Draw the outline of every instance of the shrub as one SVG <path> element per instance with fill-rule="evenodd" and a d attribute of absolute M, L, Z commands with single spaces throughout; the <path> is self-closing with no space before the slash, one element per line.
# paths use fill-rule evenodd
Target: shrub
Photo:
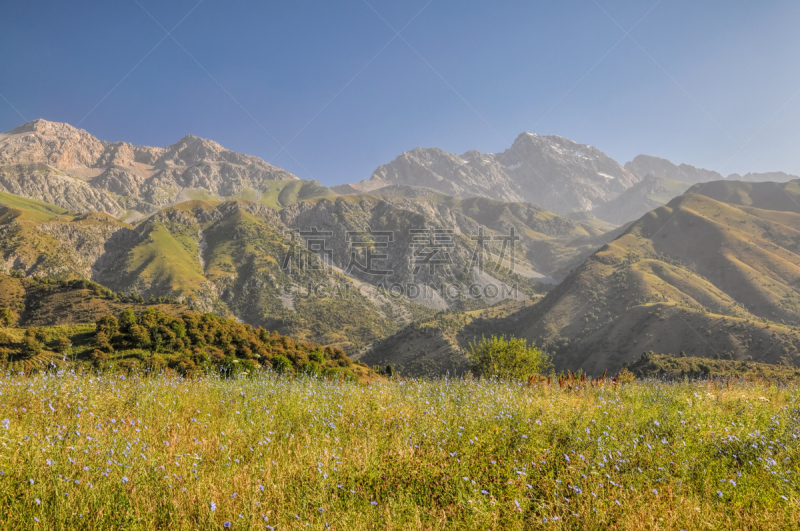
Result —
<path fill-rule="evenodd" d="M 108 360 L 108 354 L 102 350 L 96 349 L 90 353 L 90 359 L 95 367 L 99 369 L 103 368 Z"/>
<path fill-rule="evenodd" d="M 119 324 L 117 318 L 112 315 L 106 315 L 99 318 L 96 322 L 96 328 L 98 332 L 104 332 L 109 339 L 114 337 L 117 333 L 119 329 Z"/>
<path fill-rule="evenodd" d="M 113 352 L 114 350 L 110 342 L 109 337 L 105 332 L 99 331 L 96 335 L 94 341 L 94 345 L 98 350 L 103 351 L 109 353 Z"/>
<path fill-rule="evenodd" d="M 167 365 L 167 361 L 161 356 L 156 353 L 145 360 L 145 365 L 149 372 L 159 372 L 164 369 Z"/>
<path fill-rule="evenodd" d="M 619 383 L 624 384 L 632 383 L 635 379 L 635 375 L 631 371 L 624 367 L 619 373 L 617 379 Z"/>
<path fill-rule="evenodd" d="M 14 322 L 14 312 L 9 308 L 0 308 L 0 325 L 6 327 L 10 327 Z"/>
<path fill-rule="evenodd" d="M 281 355 L 277 355 L 272 358 L 271 362 L 273 369 L 276 373 L 282 374 L 291 371 L 292 363 L 289 359 Z"/>
<path fill-rule="evenodd" d="M 55 347 L 58 353 L 62 353 L 66 352 L 66 350 L 70 348 L 72 344 L 70 340 L 66 337 L 62 336 L 57 339 Z"/>
<path fill-rule="evenodd" d="M 317 363 L 309 361 L 310 362 L 304 362 L 299 368 L 299 373 L 304 375 L 313 377 L 317 377 L 321 376 L 321 371 L 320 367 Z"/>
<path fill-rule="evenodd" d="M 497 377 L 511 379 L 524 379 L 531 375 L 536 374 L 549 369 L 552 365 L 548 356 L 532 343 L 529 347 L 525 339 L 511 337 L 507 339 L 503 336 L 493 336 L 488 339 L 484 337 L 479 343 L 471 343 L 467 353 L 472 361 L 472 369 L 485 377 Z"/>
<path fill-rule="evenodd" d="M 0 346 L 8 346 L 12 344 L 13 344 L 13 339 L 8 333 L 1 331 L 0 332 Z"/>
<path fill-rule="evenodd" d="M 35 339 L 35 337 L 29 336 L 26 335 L 22 343 L 21 354 L 23 359 L 28 359 L 32 358 L 37 355 L 41 352 L 43 348 L 43 344 Z"/>
<path fill-rule="evenodd" d="M 136 316 L 132 309 L 128 308 L 121 312 L 118 320 L 119 330 L 123 333 L 129 333 L 132 327 L 138 324 Z"/>

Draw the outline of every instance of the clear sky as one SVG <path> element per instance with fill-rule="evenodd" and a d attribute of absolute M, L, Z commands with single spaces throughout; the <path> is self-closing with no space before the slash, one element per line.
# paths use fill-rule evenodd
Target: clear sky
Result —
<path fill-rule="evenodd" d="M 740 1 L 493 0 L 296 0 L 292 2 L 228 0 L 139 0 L 48 2 L 30 0 L 0 4 L 0 130 L 5 131 L 36 118 L 67 122 L 106 140 L 165 146 L 190 133 L 216 140 L 230 149 L 257 155 L 300 176 L 330 185 L 368 178 L 377 166 L 416 146 L 435 147 L 459 153 L 472 149 L 488 152 L 504 151 L 522 131 L 559 135 L 596 146 L 623 163 L 642 152 L 727 173 L 779 170 L 800 174 L 800 2 Z"/>

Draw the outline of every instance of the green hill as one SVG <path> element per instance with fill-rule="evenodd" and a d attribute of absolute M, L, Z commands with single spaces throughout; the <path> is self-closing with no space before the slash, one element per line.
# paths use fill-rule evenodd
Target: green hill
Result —
<path fill-rule="evenodd" d="M 513 331 L 554 351 L 557 368 L 583 368 L 591 373 L 602 373 L 605 368 L 613 370 L 638 358 L 642 351 L 682 352 L 690 355 L 797 365 L 800 361 L 800 244 L 800 210 L 784 193 L 797 200 L 797 182 L 788 183 L 782 191 L 773 183 L 724 183 L 701 189 L 703 194 L 727 190 L 724 198 L 737 197 L 739 203 L 758 204 L 763 208 L 776 203 L 776 210 L 724 203 L 700 194 L 686 194 L 645 215 L 617 239 L 599 250 L 537 305 L 520 313 Z"/>

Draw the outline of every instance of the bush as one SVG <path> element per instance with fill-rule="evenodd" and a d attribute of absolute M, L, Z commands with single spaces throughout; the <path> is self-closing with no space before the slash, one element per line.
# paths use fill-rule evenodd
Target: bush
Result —
<path fill-rule="evenodd" d="M 129 333 L 132 327 L 138 324 L 136 316 L 132 309 L 128 308 L 123 311 L 120 315 L 118 320 L 119 330 L 123 333 Z"/>
<path fill-rule="evenodd" d="M 304 362 L 299 368 L 299 373 L 304 375 L 313 377 L 317 377 L 321 376 L 321 371 L 320 367 L 317 363 L 309 361 L 310 362 Z"/>
<path fill-rule="evenodd" d="M 9 308 L 0 308 L 0 325 L 6 327 L 10 327 L 14 322 L 14 312 Z"/>
<path fill-rule="evenodd" d="M 96 321 L 96 328 L 98 332 L 104 332 L 109 338 L 113 338 L 117 333 L 119 329 L 119 324 L 117 318 L 112 315 L 105 315 Z"/>
<path fill-rule="evenodd" d="M 276 373 L 282 374 L 291 371 L 292 367 L 292 362 L 286 357 L 281 355 L 277 355 L 272 358 L 271 362 L 273 369 Z"/>
<path fill-rule="evenodd" d="M 155 354 L 145 359 L 145 365 L 149 372 L 154 373 L 160 372 L 162 370 L 167 366 L 167 362 L 161 355 Z"/>
<path fill-rule="evenodd" d="M 109 353 L 113 352 L 114 350 L 110 342 L 109 337 L 104 331 L 98 331 L 95 337 L 94 345 L 97 349 Z"/>
<path fill-rule="evenodd" d="M 631 371 L 624 367 L 619 373 L 617 379 L 619 383 L 624 384 L 632 383 L 635 379 L 635 375 Z"/>
<path fill-rule="evenodd" d="M 37 355 L 41 352 L 43 348 L 43 344 L 35 339 L 35 337 L 26 335 L 22 343 L 21 353 L 23 359 L 28 359 L 32 358 Z"/>
<path fill-rule="evenodd" d="M 472 361 L 472 369 L 479 374 L 486 377 L 497 377 L 511 379 L 525 379 L 530 375 L 540 373 L 552 367 L 550 359 L 542 350 L 535 348 L 535 344 L 528 345 L 526 340 L 512 337 L 508 339 L 503 336 L 493 336 L 488 339 L 484 337 L 479 343 L 471 343 L 467 353 Z"/>
<path fill-rule="evenodd" d="M 13 339 L 8 333 L 1 331 L 0 332 L 0 346 L 8 346 L 14 343 Z"/>
<path fill-rule="evenodd" d="M 72 344 L 70 340 L 66 337 L 62 337 L 57 338 L 55 347 L 58 353 L 62 353 L 66 352 L 70 348 Z"/>
<path fill-rule="evenodd" d="M 108 360 L 108 354 L 102 350 L 96 349 L 92 351 L 89 357 L 95 367 L 99 369 L 103 368 Z"/>

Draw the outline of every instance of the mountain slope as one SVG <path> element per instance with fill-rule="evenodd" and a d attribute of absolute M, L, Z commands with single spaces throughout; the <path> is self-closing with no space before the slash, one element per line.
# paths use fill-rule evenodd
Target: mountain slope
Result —
<path fill-rule="evenodd" d="M 643 217 L 613 242 L 599 250 L 540 303 L 514 317 L 520 320 L 513 332 L 555 350 L 558 368 L 583 368 L 593 373 L 617 369 L 624 363 L 633 361 L 645 350 L 742 359 L 800 364 L 800 229 L 800 206 L 790 211 L 760 209 L 723 203 L 701 194 L 686 194 Z M 765 197 L 785 194 L 772 183 L 749 184 L 725 182 L 702 188 L 701 193 L 722 187 L 737 197 Z M 800 200 L 796 181 L 786 185 L 786 193 Z M 750 199 L 765 207 L 767 202 Z"/>
<path fill-rule="evenodd" d="M 719 180 L 725 178 L 718 172 L 695 167 L 687 164 L 683 164 L 677 165 L 666 159 L 647 155 L 638 155 L 633 160 L 626 163 L 624 167 L 632 173 L 642 178 L 649 176 L 667 180 L 676 181 L 693 184 L 703 182 Z"/>
<path fill-rule="evenodd" d="M 390 163 L 379 166 L 369 180 L 333 189 L 343 193 L 371 192 L 389 185 L 424 186 L 457 197 L 484 197 L 507 202 L 530 202 L 550 211 L 562 214 L 574 211 L 586 211 L 616 196 L 640 180 L 598 149 L 557 136 L 541 136 L 530 133 L 522 133 L 508 150 L 497 154 L 486 154 L 471 150 L 459 156 L 436 148 L 427 149 L 417 148 L 401 155 Z"/>
<path fill-rule="evenodd" d="M 592 214 L 601 219 L 617 225 L 622 225 L 629 221 L 638 219 L 646 213 L 667 203 L 675 197 L 684 193 L 688 184 L 682 181 L 664 179 L 648 175 L 641 181 L 625 191 L 617 197 L 593 209 Z"/>

